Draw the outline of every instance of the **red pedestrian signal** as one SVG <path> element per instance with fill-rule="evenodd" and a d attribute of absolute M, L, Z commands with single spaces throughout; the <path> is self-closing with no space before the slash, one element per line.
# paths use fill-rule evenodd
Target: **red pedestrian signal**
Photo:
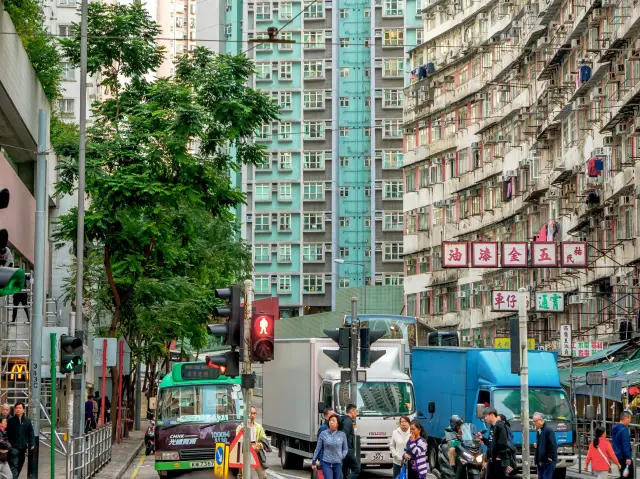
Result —
<path fill-rule="evenodd" d="M 273 359 L 274 355 L 274 342 L 275 338 L 274 331 L 275 323 L 274 316 L 270 314 L 260 313 L 254 313 L 252 317 L 251 330 L 251 356 L 253 361 L 262 363 Z"/>

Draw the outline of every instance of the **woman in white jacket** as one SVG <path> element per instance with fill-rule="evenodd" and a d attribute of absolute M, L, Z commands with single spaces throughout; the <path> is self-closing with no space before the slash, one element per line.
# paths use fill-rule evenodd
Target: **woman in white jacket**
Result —
<path fill-rule="evenodd" d="M 400 427 L 393 431 L 390 443 L 390 450 L 392 455 L 393 465 L 393 478 L 396 479 L 400 473 L 406 446 L 410 435 L 410 419 L 406 416 L 401 416 L 399 423 Z"/>

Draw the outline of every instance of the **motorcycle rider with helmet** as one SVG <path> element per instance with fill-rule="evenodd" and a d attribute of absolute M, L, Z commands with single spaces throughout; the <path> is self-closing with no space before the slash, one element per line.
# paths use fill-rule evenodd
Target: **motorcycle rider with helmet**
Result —
<path fill-rule="evenodd" d="M 461 427 L 464 423 L 464 421 L 459 415 L 452 415 L 450 418 L 450 426 L 445 429 L 445 441 L 449 447 L 448 452 L 449 463 L 456 473 L 456 479 L 460 479 L 464 477 L 464 468 L 458 459 L 454 441 L 461 441 L 462 435 L 462 431 Z"/>

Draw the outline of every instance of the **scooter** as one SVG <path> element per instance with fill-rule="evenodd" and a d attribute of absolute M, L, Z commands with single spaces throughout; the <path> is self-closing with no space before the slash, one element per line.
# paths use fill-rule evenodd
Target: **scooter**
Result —
<path fill-rule="evenodd" d="M 440 479 L 455 479 L 456 472 L 449 462 L 449 457 L 448 452 L 450 447 L 454 447 L 456 451 L 456 457 L 457 467 L 465 467 L 465 477 L 468 479 L 477 479 L 483 467 L 484 457 L 481 447 L 483 442 L 475 436 L 475 425 L 466 423 L 461 426 L 462 432 L 461 438 L 450 441 L 445 441 L 439 446 L 438 453 L 438 461 L 439 465 L 438 470 Z"/>
<path fill-rule="evenodd" d="M 153 415 L 148 413 L 147 416 L 149 420 L 149 424 L 147 429 L 145 433 L 145 455 L 150 455 L 154 453 L 155 449 L 155 423 Z"/>

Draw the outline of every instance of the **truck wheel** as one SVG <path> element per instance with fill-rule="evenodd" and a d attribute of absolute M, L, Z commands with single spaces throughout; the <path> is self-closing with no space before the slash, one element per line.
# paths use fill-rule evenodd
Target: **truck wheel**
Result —
<path fill-rule="evenodd" d="M 566 468 L 558 468 L 554 470 L 553 479 L 564 479 L 566 478 L 567 470 Z"/>
<path fill-rule="evenodd" d="M 304 458 L 302 457 L 286 451 L 287 440 L 282 440 L 280 443 L 280 453 L 281 465 L 283 469 L 302 469 L 303 467 Z"/>
<path fill-rule="evenodd" d="M 428 449 L 429 451 L 428 456 L 429 466 L 431 471 L 436 471 L 438 468 L 438 462 L 437 458 L 438 450 L 437 446 L 432 443 L 433 444 L 429 444 L 429 448 Z"/>

